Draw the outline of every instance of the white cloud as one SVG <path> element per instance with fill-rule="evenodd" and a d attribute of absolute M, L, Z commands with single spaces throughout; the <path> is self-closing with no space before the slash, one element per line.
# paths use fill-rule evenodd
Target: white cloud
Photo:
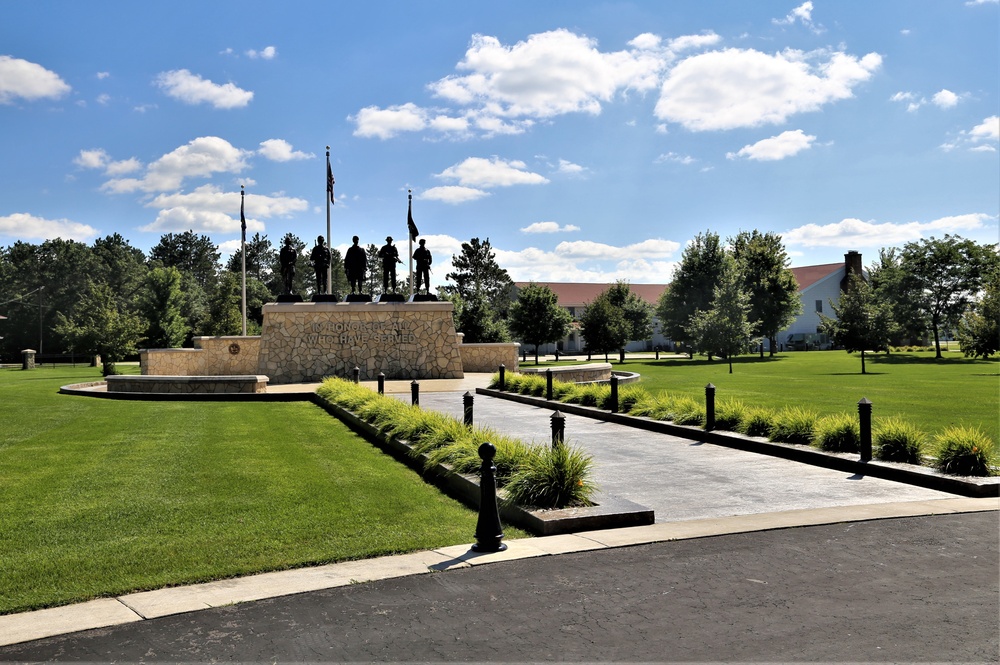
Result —
<path fill-rule="evenodd" d="M 106 79 L 110 77 L 110 73 L 108 72 L 97 72 L 96 76 L 99 80 L 103 80 Z"/>
<path fill-rule="evenodd" d="M 637 39 L 642 49 L 605 53 L 598 50 L 596 41 L 563 29 L 530 35 L 526 40 L 510 46 L 502 44 L 496 37 L 476 34 L 457 69 L 472 72 L 463 76 L 451 75 L 428 86 L 436 96 L 463 105 L 492 106 L 496 116 L 542 118 L 575 112 L 600 113 L 601 103 L 609 101 L 621 90 L 647 90 L 654 87 L 664 63 L 661 56 L 645 51 L 654 41 L 644 34 Z"/>
<path fill-rule="evenodd" d="M 480 188 L 503 187 L 522 184 L 545 184 L 550 181 L 543 176 L 526 170 L 526 163 L 515 160 L 504 160 L 495 156 L 490 159 L 471 157 L 458 164 L 449 167 L 435 177 L 448 180 L 456 180 L 461 186 Z"/>
<path fill-rule="evenodd" d="M 427 189 L 418 196 L 419 199 L 435 200 L 451 204 L 458 204 L 477 200 L 489 196 L 489 192 L 484 191 L 476 188 L 460 186 L 440 186 Z"/>
<path fill-rule="evenodd" d="M 188 104 L 207 103 L 217 109 L 224 109 L 241 108 L 247 106 L 254 96 L 254 92 L 244 90 L 231 83 L 217 84 L 185 69 L 164 72 L 158 75 L 155 82 L 169 96 Z"/>
<path fill-rule="evenodd" d="M 987 222 L 998 218 L 982 213 L 972 213 L 940 218 L 929 222 L 879 223 L 851 218 L 825 225 L 809 224 L 793 229 L 782 234 L 783 240 L 790 245 L 801 245 L 807 247 L 843 247 L 848 248 L 893 246 L 920 239 L 927 234 L 961 231 L 970 231 L 984 228 Z"/>
<path fill-rule="evenodd" d="M 881 65 L 882 57 L 873 52 L 859 58 L 842 52 L 809 54 L 792 50 L 770 55 L 751 49 L 727 49 L 693 56 L 684 60 L 671 70 L 662 86 L 655 113 L 658 118 L 679 123 L 691 131 L 719 130 L 782 123 L 795 114 L 818 110 L 825 104 L 852 97 L 854 87 L 870 78 Z"/>
<path fill-rule="evenodd" d="M 106 164 L 105 169 L 105 173 L 109 176 L 120 176 L 140 170 L 143 166 L 141 161 L 134 157 L 125 160 L 113 161 Z"/>
<path fill-rule="evenodd" d="M 821 33 L 825 30 L 821 26 L 817 26 L 813 23 L 812 14 L 814 7 L 812 2 L 808 0 L 801 5 L 795 8 L 787 15 L 782 19 L 772 19 L 772 23 L 776 25 L 790 25 L 799 22 L 817 34 Z"/>
<path fill-rule="evenodd" d="M 668 152 L 660 155 L 654 159 L 654 164 L 659 164 L 669 162 L 677 163 L 685 165 L 689 165 L 694 163 L 696 159 L 689 155 L 683 155 L 672 152 Z"/>
<path fill-rule="evenodd" d="M 30 101 L 41 99 L 59 99 L 70 91 L 71 87 L 62 80 L 58 75 L 38 64 L 6 55 L 0 55 L 0 104 L 9 104 L 18 98 Z"/>
<path fill-rule="evenodd" d="M 802 151 L 810 148 L 817 137 L 810 135 L 806 135 L 801 129 L 792 131 L 786 131 L 776 136 L 759 141 L 754 144 L 745 146 L 736 153 L 727 153 L 727 159 L 735 159 L 740 157 L 760 161 L 777 161 L 795 155 Z"/>
<path fill-rule="evenodd" d="M 213 185 L 204 185 L 189 193 L 160 194 L 144 205 L 149 208 L 159 209 L 156 220 L 142 227 L 143 231 L 160 233 L 189 230 L 209 234 L 237 233 L 240 229 L 239 213 L 241 197 L 239 191 L 224 191 Z M 294 213 L 308 211 L 308 202 L 303 199 L 288 197 L 281 194 L 265 195 L 247 193 L 245 203 L 248 231 L 257 232 L 265 230 L 265 224 L 259 220 L 288 216 Z"/>
<path fill-rule="evenodd" d="M 640 258 L 644 259 L 669 257 L 676 253 L 680 246 L 677 242 L 660 239 L 649 239 L 641 242 L 621 247 L 609 245 L 592 241 L 566 241 L 559 243 L 555 249 L 556 254 L 565 258 L 582 259 L 610 259 L 619 260 Z"/>
<path fill-rule="evenodd" d="M 381 109 L 376 106 L 371 106 L 361 109 L 356 116 L 348 116 L 348 119 L 356 123 L 355 136 L 385 139 L 391 138 L 402 132 L 419 131 L 425 128 L 428 123 L 426 111 L 412 103 L 407 103 L 402 105 Z"/>
<path fill-rule="evenodd" d="M 271 60 L 276 56 L 277 52 L 275 46 L 268 46 L 259 51 L 251 49 L 246 51 L 246 55 L 252 59 L 261 58 L 259 59 Z"/>
<path fill-rule="evenodd" d="M 0 216 L 0 235 L 26 241 L 40 240 L 40 241 L 58 238 L 86 242 L 98 236 L 99 232 L 91 226 L 66 219 L 51 220 L 24 213 L 16 213 L 6 216 Z"/>
<path fill-rule="evenodd" d="M 981 5 L 996 4 L 1000 3 L 1000 0 L 969 0 L 964 4 L 967 6 L 976 6 Z"/>
<path fill-rule="evenodd" d="M 129 159 L 116 161 L 112 159 L 104 149 L 93 149 L 91 150 L 81 150 L 78 156 L 73 160 L 74 164 L 87 169 L 103 169 L 106 175 L 113 176 L 118 176 L 133 172 L 142 168 L 142 163 L 134 157 Z"/>
<path fill-rule="evenodd" d="M 197 138 L 165 155 L 149 165 L 142 179 L 113 179 L 103 184 L 102 189 L 114 193 L 123 193 L 136 191 L 159 192 L 176 190 L 180 188 L 186 178 L 199 177 L 207 177 L 219 172 L 240 173 L 247 165 L 245 160 L 249 153 L 234 147 L 227 141 L 218 137 L 211 136 Z"/>
<path fill-rule="evenodd" d="M 665 259 L 677 252 L 681 244 L 660 239 L 653 239 L 623 247 L 585 241 L 560 243 L 553 252 L 531 247 L 518 251 L 510 251 L 495 247 L 498 262 L 504 267 L 515 281 L 563 281 L 609 283 L 621 279 L 636 283 L 667 283 L 677 263 Z"/>
<path fill-rule="evenodd" d="M 561 226 L 556 222 L 539 222 L 533 223 L 526 227 L 520 229 L 521 232 L 530 234 L 547 233 L 575 232 L 580 230 L 580 227 L 570 224 Z"/>
<path fill-rule="evenodd" d="M 957 105 L 959 101 L 959 96 L 947 89 L 942 89 L 942 90 L 934 94 L 932 98 L 932 102 L 939 107 L 944 109 L 951 108 Z"/>
<path fill-rule="evenodd" d="M 995 115 L 985 119 L 982 123 L 973 128 L 969 133 L 970 139 L 975 142 L 984 141 L 996 141 L 1000 140 L 1000 116 Z"/>
<path fill-rule="evenodd" d="M 281 139 L 269 139 L 260 143 L 259 153 L 268 159 L 278 162 L 284 162 L 298 160 L 311 159 L 316 156 L 312 153 L 307 153 L 300 151 L 295 151 L 290 143 Z"/>
<path fill-rule="evenodd" d="M 721 41 L 721 37 L 713 32 L 709 32 L 699 35 L 689 35 L 680 37 L 670 40 L 668 50 L 674 54 L 687 50 L 693 50 L 715 45 Z"/>
<path fill-rule="evenodd" d="M 102 105 L 106 105 L 111 101 L 111 96 L 106 93 L 101 93 L 96 99 L 97 102 Z"/>
<path fill-rule="evenodd" d="M 587 168 L 564 159 L 560 158 L 558 164 L 557 173 L 576 176 L 583 175 L 588 169 Z"/>

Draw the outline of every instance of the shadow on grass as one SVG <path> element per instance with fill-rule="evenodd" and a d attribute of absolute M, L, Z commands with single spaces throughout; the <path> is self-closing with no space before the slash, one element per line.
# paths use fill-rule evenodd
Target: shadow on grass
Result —
<path fill-rule="evenodd" d="M 677 359 L 673 358 L 664 360 L 646 359 L 626 360 L 625 365 L 638 365 L 658 367 L 682 367 L 705 366 L 723 366 L 728 365 L 729 361 L 721 358 L 710 359 L 697 357 L 693 359 Z M 736 357 L 732 359 L 732 365 L 749 365 L 766 364 L 786 360 L 780 356 L 769 357 L 749 356 Z M 612 366 L 618 367 L 619 363 L 613 361 Z"/>
<path fill-rule="evenodd" d="M 866 362 L 882 364 L 934 365 L 945 365 L 949 366 L 960 365 L 1000 365 L 1000 359 L 993 359 L 987 360 L 963 357 L 948 357 L 940 358 L 921 356 L 905 353 L 894 353 L 889 355 L 883 354 L 866 356 Z"/>

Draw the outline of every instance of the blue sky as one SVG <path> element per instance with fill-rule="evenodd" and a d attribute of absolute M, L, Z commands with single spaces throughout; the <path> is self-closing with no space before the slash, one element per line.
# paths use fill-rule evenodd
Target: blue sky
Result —
<path fill-rule="evenodd" d="M 239 186 L 245 184 L 249 231 L 266 233 L 276 246 L 289 230 L 309 242 L 326 230 L 324 146 L 330 146 L 337 204 L 332 208 L 332 245 L 344 249 L 353 234 L 378 245 L 390 234 L 405 246 L 407 189 L 413 189 L 413 217 L 436 258 L 432 281 L 440 284 L 463 240 L 488 237 L 514 280 L 667 282 L 686 242 L 705 229 L 728 237 L 753 228 L 782 234 L 794 266 L 840 261 L 848 250 L 860 250 L 869 264 L 881 247 L 948 233 L 997 243 L 1000 208 L 998 4 L 995 0 L 875 0 L 871 2 L 661 2 L 575 1 L 441 2 L 5 2 L 0 15 L 0 246 L 60 237 L 88 242 L 116 231 L 146 251 L 165 233 L 191 230 L 211 236 L 228 256 L 239 244 Z"/>

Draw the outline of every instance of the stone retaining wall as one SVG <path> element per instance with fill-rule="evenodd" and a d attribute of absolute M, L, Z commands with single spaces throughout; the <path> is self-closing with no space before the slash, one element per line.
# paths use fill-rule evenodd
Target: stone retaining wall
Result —
<path fill-rule="evenodd" d="M 195 376 L 249 375 L 258 373 L 258 368 L 261 340 L 260 336 L 220 336 L 216 337 L 193 337 L 194 348 L 172 349 L 149 349 L 140 351 L 140 367 L 142 375 Z"/>
<path fill-rule="evenodd" d="M 499 365 L 504 364 L 507 371 L 517 371 L 519 360 L 518 354 L 520 345 L 516 343 L 486 343 L 466 344 L 462 343 L 459 347 L 464 372 L 483 373 L 492 373 L 498 371 Z"/>
<path fill-rule="evenodd" d="M 267 376 L 254 375 L 232 376 L 150 376 L 120 375 L 106 377 L 108 392 L 141 393 L 200 394 L 215 393 L 265 393 L 268 380 Z"/>
<path fill-rule="evenodd" d="M 584 365 L 552 367 L 553 379 L 557 381 L 576 383 L 600 381 L 610 381 L 613 366 L 609 363 L 593 363 Z M 537 374 L 544 375 L 548 368 L 523 367 L 517 371 L 523 374 Z"/>

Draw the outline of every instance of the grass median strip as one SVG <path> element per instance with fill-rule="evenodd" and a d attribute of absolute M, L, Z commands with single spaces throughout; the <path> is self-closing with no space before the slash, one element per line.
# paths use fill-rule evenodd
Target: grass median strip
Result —
<path fill-rule="evenodd" d="M 405 466 L 382 453 L 318 407 L 308 403 L 155 402 L 102 400 L 56 394 L 59 385 L 95 380 L 96 368 L 47 368 L 26 372 L 0 369 L 0 403 L 4 403 L 0 453 L 0 614 L 134 591 L 327 562 L 366 558 L 474 541 L 476 513 L 440 493 Z M 509 538 L 527 535 L 515 529 L 505 529 Z"/>

